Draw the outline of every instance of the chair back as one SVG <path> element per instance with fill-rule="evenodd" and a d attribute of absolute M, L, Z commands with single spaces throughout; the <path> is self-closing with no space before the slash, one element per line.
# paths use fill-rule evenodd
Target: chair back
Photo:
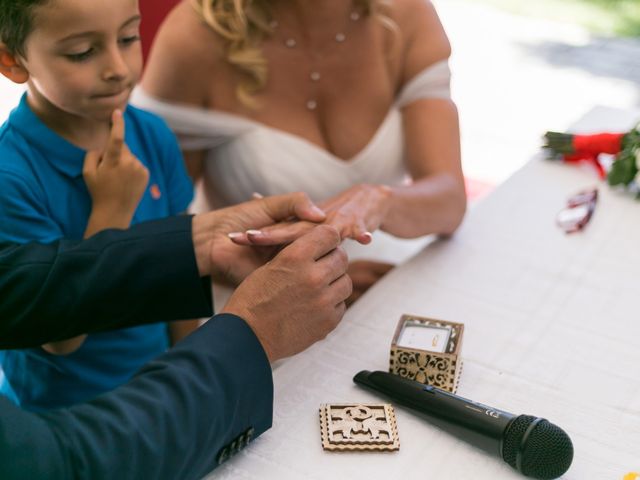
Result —
<path fill-rule="evenodd" d="M 154 38 L 158 29 L 167 15 L 181 0 L 139 0 L 139 6 L 142 18 L 140 31 L 143 54 L 143 58 L 146 62 Z"/>

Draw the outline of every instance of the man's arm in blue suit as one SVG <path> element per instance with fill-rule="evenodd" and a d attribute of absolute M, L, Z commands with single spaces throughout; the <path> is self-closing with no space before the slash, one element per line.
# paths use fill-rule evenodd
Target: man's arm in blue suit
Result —
<path fill-rule="evenodd" d="M 49 245 L 29 244 L 23 246 L 0 244 L 0 348 L 18 348 L 31 347 L 85 333 L 125 327 L 134 324 L 210 316 L 212 312 L 209 279 L 199 279 L 192 237 L 192 216 L 181 216 L 138 225 L 126 231 L 108 230 L 80 242 L 62 240 Z"/>
<path fill-rule="evenodd" d="M 348 262 L 346 255 L 339 247 L 340 233 L 330 226 L 319 226 L 287 246 L 265 265 L 246 278 L 226 306 L 227 311 L 242 315 L 246 322 L 234 314 L 218 315 L 168 352 L 149 364 L 127 384 L 86 404 L 42 414 L 24 412 L 0 397 L 0 479 L 28 478 L 57 479 L 80 478 L 103 479 L 190 479 L 200 478 L 270 426 L 272 415 L 273 387 L 268 358 L 275 360 L 295 354 L 327 335 L 337 325 L 345 311 L 345 300 L 351 293 L 351 282 L 346 273 Z M 290 217 L 296 213 L 296 196 L 251 202 L 242 208 L 253 215 L 239 216 L 260 225 Z M 219 217 L 199 218 L 199 235 L 193 234 L 193 248 L 199 260 L 192 267 L 193 281 L 203 290 L 198 275 L 217 265 L 208 255 L 213 251 L 209 231 Z M 173 279 L 167 292 L 179 300 L 182 276 Z M 40 302 L 40 298 L 11 300 L 29 308 L 29 300 Z M 1 285 L 0 293 L 10 292 L 16 282 Z M 36 339 L 40 334 L 22 330 L 25 336 Z M 225 229 L 239 226 L 226 219 Z M 52 292 L 63 287 L 54 285 L 44 291 Z M 229 216 L 235 210 L 227 209 L 220 214 Z M 32 322 L 31 316 L 26 316 L 23 321 Z M 101 304 L 86 305 L 95 309 Z M 34 292 L 31 286 L 23 292 Z M 4 272 L 11 278 L 10 268 Z"/>
<path fill-rule="evenodd" d="M 271 426 L 273 393 L 271 370 L 263 348 L 250 327 L 241 319 L 233 315 L 218 315 L 170 351 L 149 364 L 127 384 L 86 404 L 45 414 L 35 414 L 22 411 L 5 400 L 0 403 L 0 477 L 4 480 L 31 478 L 46 479 L 165 479 L 170 480 L 202 478 L 218 464 Z"/>

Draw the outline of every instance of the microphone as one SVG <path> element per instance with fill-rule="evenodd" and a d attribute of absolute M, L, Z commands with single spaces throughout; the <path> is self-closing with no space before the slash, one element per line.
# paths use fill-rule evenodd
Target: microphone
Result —
<path fill-rule="evenodd" d="M 436 388 L 383 371 L 369 371 L 363 370 L 354 376 L 354 382 L 385 394 L 398 403 L 415 410 L 427 417 L 430 422 L 442 429 L 491 454 L 499 457 L 511 466 L 526 476 L 539 479 L 555 479 L 565 473 L 570 467 L 573 457 L 573 446 L 571 440 L 565 431 L 544 419 L 528 415 L 516 415 L 483 405 Z"/>

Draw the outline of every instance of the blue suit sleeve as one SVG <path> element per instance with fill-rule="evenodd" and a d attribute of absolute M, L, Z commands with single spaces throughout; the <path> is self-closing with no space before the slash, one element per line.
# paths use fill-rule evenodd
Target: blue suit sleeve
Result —
<path fill-rule="evenodd" d="M 192 216 L 179 216 L 137 225 L 127 230 L 105 230 L 84 241 L 60 241 L 50 244 L 0 245 L 0 348 L 26 348 L 77 335 L 153 322 L 209 316 L 212 312 L 209 278 L 199 279 L 191 232 Z"/>
<path fill-rule="evenodd" d="M 44 414 L 29 414 L 10 407 L 0 409 L 0 478 L 7 480 L 28 478 L 61 479 L 71 478 L 185 480 L 200 479 L 225 459 L 231 443 L 233 452 L 239 449 L 248 441 L 247 431 L 259 435 L 272 425 L 273 387 L 270 367 L 263 349 L 249 326 L 241 319 L 232 315 L 220 315 L 215 317 L 167 353 L 151 362 L 128 383 L 86 404 Z"/>
<path fill-rule="evenodd" d="M 4 171 L 0 173 L 0 192 L 1 197 L 0 206 L 0 241 L 23 243 L 34 240 L 48 243 L 64 236 L 62 231 L 45 209 L 46 202 L 40 193 L 40 189 L 38 185 L 28 183 L 25 179 L 11 172 Z"/>

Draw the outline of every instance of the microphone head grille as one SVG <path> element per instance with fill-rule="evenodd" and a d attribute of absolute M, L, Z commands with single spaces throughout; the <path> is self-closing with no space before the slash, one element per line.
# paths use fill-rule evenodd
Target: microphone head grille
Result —
<path fill-rule="evenodd" d="M 503 459 L 510 465 L 520 471 L 524 475 L 540 479 L 554 479 L 559 477 L 569 469 L 573 458 L 573 446 L 570 438 L 562 429 L 544 419 L 540 419 L 534 426 L 523 443 L 523 438 L 528 429 L 538 418 L 526 415 L 522 415 L 514 419 L 504 435 L 503 450 Z M 518 454 L 520 454 L 520 461 L 518 466 Z"/>

